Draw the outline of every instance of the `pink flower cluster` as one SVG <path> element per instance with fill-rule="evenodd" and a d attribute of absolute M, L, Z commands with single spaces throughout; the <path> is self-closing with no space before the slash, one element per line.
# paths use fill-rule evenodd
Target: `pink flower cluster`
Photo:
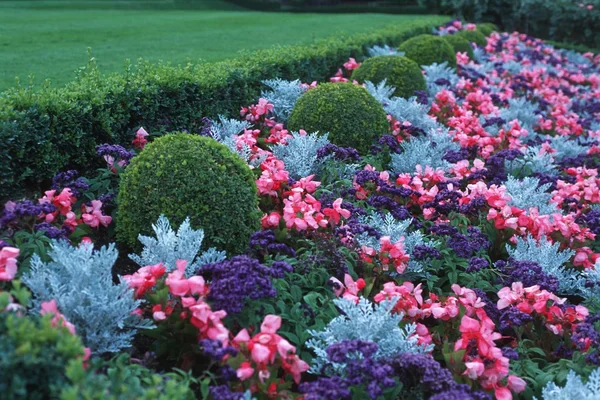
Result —
<path fill-rule="evenodd" d="M 296 355 L 296 348 L 285 339 L 278 335 L 277 332 L 281 326 L 281 317 L 273 315 L 267 315 L 264 319 L 259 333 L 251 337 L 246 329 L 242 329 L 235 337 L 231 343 L 243 353 L 246 357 L 247 361 L 242 362 L 240 366 L 237 370 L 237 375 L 240 380 L 244 381 L 256 376 L 261 383 L 270 378 L 271 374 L 269 367 L 279 360 L 284 371 L 291 374 L 296 384 L 300 383 L 301 378 L 301 374 L 309 369 L 309 365 Z"/>
<path fill-rule="evenodd" d="M 57 195 L 55 190 L 46 191 L 44 196 L 38 200 L 40 204 L 53 204 L 57 209 L 55 212 L 41 215 L 38 217 L 49 223 L 57 223 L 59 216 L 64 216 L 63 224 L 68 226 L 73 229 L 77 227 L 82 222 L 93 228 L 97 228 L 101 225 L 107 227 L 112 221 L 112 216 L 103 215 L 102 208 L 103 203 L 99 200 L 92 200 L 90 206 L 83 204 L 81 208 L 81 219 L 78 219 L 76 214 L 72 209 L 72 205 L 76 203 L 77 199 L 72 193 L 70 188 L 65 188 Z"/>
<path fill-rule="evenodd" d="M 17 271 L 17 258 L 19 255 L 20 251 L 18 248 L 10 247 L 3 247 L 0 251 L 0 281 L 10 281 L 14 279 L 16 275 Z"/>
<path fill-rule="evenodd" d="M 404 236 L 394 243 L 392 243 L 389 236 L 384 236 L 380 238 L 380 249 L 377 251 L 370 247 L 364 245 L 361 249 L 361 259 L 366 262 L 373 263 L 377 260 L 380 266 L 382 271 L 388 271 L 391 267 L 398 273 L 403 273 L 408 265 L 410 257 L 406 252 L 404 245 Z"/>
<path fill-rule="evenodd" d="M 353 279 L 349 274 L 345 274 L 344 277 L 344 284 L 336 278 L 332 276 L 329 280 L 329 282 L 333 288 L 334 293 L 337 297 L 341 297 L 348 300 L 358 303 L 359 299 L 358 295 L 361 290 L 367 285 L 364 279 L 360 278 L 355 281 Z"/>
<path fill-rule="evenodd" d="M 545 322 L 545 326 L 556 335 L 562 335 L 566 328 L 568 330 L 575 327 L 577 323 L 582 322 L 589 313 L 588 309 L 582 305 L 574 306 L 563 306 L 566 300 L 559 298 L 554 294 L 545 290 L 540 290 L 539 285 L 524 288 L 522 283 L 516 282 L 510 287 L 504 287 L 498 293 L 499 299 L 496 306 L 501 310 L 511 306 L 516 308 L 522 312 L 531 315 L 535 312 L 543 318 Z"/>

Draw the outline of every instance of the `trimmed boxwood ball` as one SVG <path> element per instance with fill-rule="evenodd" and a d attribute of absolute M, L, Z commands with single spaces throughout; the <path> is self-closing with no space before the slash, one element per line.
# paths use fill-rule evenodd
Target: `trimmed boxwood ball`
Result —
<path fill-rule="evenodd" d="M 309 132 L 329 133 L 328 137 L 334 144 L 345 147 L 354 147 L 362 154 L 367 153 L 375 139 L 389 132 L 389 124 L 383 107 L 364 87 L 350 83 L 322 83 L 315 88 L 309 90 L 299 98 L 293 109 L 288 122 L 288 128 L 292 131 L 303 129 Z"/>
<path fill-rule="evenodd" d="M 406 57 L 393 55 L 389 56 L 377 56 L 366 59 L 359 68 L 355 69 L 352 74 L 352 79 L 356 80 L 362 83 L 368 81 L 377 84 L 385 79 L 388 85 L 396 89 L 394 93 L 395 96 L 407 98 L 413 96 L 415 91 L 420 90 L 426 90 L 426 83 L 420 68 L 414 61 Z"/>
<path fill-rule="evenodd" d="M 436 63 L 441 63 L 447 61 L 449 66 L 456 67 L 456 55 L 452 46 L 445 40 L 438 36 L 423 34 L 414 37 L 404 42 L 398 47 L 398 51 L 405 52 L 405 56 L 413 60 L 420 66 L 427 66 Z"/>
<path fill-rule="evenodd" d="M 483 47 L 487 45 L 487 40 L 485 35 L 479 31 L 474 31 L 464 30 L 456 33 L 455 35 L 463 38 L 469 41 L 469 43 L 475 43 L 479 46 Z"/>
<path fill-rule="evenodd" d="M 491 35 L 494 32 L 500 31 L 499 30 L 498 26 L 492 23 L 483 23 L 477 25 L 477 30 L 479 31 L 487 37 Z"/>
<path fill-rule="evenodd" d="M 182 133 L 177 133 L 160 137 L 148 145 L 140 154 L 133 158 L 121 177 L 118 199 L 117 228 L 117 239 L 132 248 L 139 247 L 138 234 L 153 236 L 151 225 L 163 214 L 177 227 L 189 216 L 192 228 L 204 230 L 203 248 L 214 247 L 232 254 L 239 254 L 246 250 L 251 234 L 260 229 L 261 214 L 258 208 L 258 198 L 253 173 L 242 159 L 233 153 L 224 145 L 211 138 Z"/>
<path fill-rule="evenodd" d="M 453 47 L 453 48 L 456 53 L 460 52 L 462 53 L 466 52 L 468 56 L 471 61 L 474 57 L 473 49 L 469 41 L 462 37 L 455 35 L 446 35 L 442 37 Z"/>

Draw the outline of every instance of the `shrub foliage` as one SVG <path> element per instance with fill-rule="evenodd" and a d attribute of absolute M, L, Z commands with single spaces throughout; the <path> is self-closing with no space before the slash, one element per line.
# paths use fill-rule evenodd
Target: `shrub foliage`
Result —
<path fill-rule="evenodd" d="M 394 95 L 400 97 L 408 98 L 414 95 L 414 92 L 418 90 L 426 90 L 426 85 L 420 67 L 412 60 L 406 57 L 398 56 L 378 56 L 369 58 L 362 63 L 360 67 L 353 71 L 352 78 L 360 82 L 370 81 L 376 85 L 385 79 L 387 84 L 395 88 Z"/>

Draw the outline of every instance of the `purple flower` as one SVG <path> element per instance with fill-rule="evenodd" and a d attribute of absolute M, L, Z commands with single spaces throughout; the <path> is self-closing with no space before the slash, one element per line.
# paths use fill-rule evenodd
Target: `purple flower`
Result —
<path fill-rule="evenodd" d="M 258 260 L 243 255 L 234 257 L 219 263 L 207 264 L 201 267 L 198 272 L 211 282 L 208 300 L 212 302 L 213 309 L 224 310 L 231 315 L 241 312 L 248 299 L 254 300 L 267 297 L 274 297 L 277 293 L 272 284 L 272 278 L 281 277 L 285 272 L 289 272 L 293 269 L 286 263 L 282 262 L 274 263 L 275 267 L 270 268 L 261 264 Z"/>

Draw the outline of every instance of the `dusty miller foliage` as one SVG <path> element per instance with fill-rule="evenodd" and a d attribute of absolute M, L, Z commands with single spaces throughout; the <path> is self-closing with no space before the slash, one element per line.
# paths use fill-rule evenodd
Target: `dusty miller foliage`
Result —
<path fill-rule="evenodd" d="M 401 122 L 408 121 L 414 126 L 427 132 L 427 131 L 440 128 L 441 127 L 433 118 L 428 115 L 429 109 L 428 105 L 421 104 L 416 101 L 416 97 L 412 97 L 408 99 L 398 97 L 394 97 L 386 104 L 384 104 L 384 108 L 387 113 L 392 115 L 396 119 Z"/>
<path fill-rule="evenodd" d="M 414 172 L 417 165 L 421 165 L 422 167 L 429 166 L 435 169 L 440 168 L 447 169 L 451 164 L 443 159 L 446 153 L 450 150 L 458 151 L 461 147 L 455 142 L 453 142 L 448 130 L 444 128 L 440 132 L 435 129 L 429 130 L 427 135 L 413 137 L 401 144 L 402 150 L 401 154 L 393 154 L 391 166 L 392 170 L 396 173 L 410 173 Z"/>
<path fill-rule="evenodd" d="M 255 163 L 250 160 L 252 152 L 249 146 L 244 143 L 239 148 L 236 142 L 236 136 L 250 127 L 249 121 L 242 121 L 234 119 L 229 119 L 219 114 L 219 121 L 211 120 L 211 126 L 209 132 L 211 137 L 227 146 L 234 154 L 238 154 L 246 163 L 252 166 L 256 166 Z"/>
<path fill-rule="evenodd" d="M 376 85 L 369 81 L 365 81 L 365 87 L 370 94 L 380 103 L 385 107 L 391 102 L 392 96 L 395 90 L 396 89 L 386 84 L 386 78 Z"/>
<path fill-rule="evenodd" d="M 553 157 L 548 153 L 540 154 L 541 146 L 531 146 L 525 150 L 523 157 L 520 157 L 513 160 L 505 160 L 505 167 L 508 173 L 516 177 L 522 177 L 537 173 L 556 175 L 556 166 Z"/>
<path fill-rule="evenodd" d="M 375 211 L 366 216 L 362 216 L 358 219 L 361 223 L 366 224 L 377 230 L 383 236 L 389 236 L 392 243 L 395 243 L 402 238 L 407 253 L 412 257 L 414 248 L 418 245 L 425 245 L 432 246 L 436 243 L 426 239 L 420 231 L 408 232 L 412 219 L 408 219 L 403 221 L 398 220 L 388 213 L 383 216 Z M 379 251 L 381 246 L 378 239 L 365 233 L 361 233 L 355 237 L 356 241 L 362 246 L 367 246 Z M 424 266 L 422 262 L 410 258 L 406 272 L 419 272 L 423 271 Z"/>
<path fill-rule="evenodd" d="M 326 350 L 330 345 L 345 340 L 359 340 L 375 342 L 378 346 L 378 350 L 374 358 L 390 357 L 403 352 L 417 353 L 424 353 L 430 351 L 432 347 L 419 345 L 415 334 L 416 324 L 410 323 L 403 328 L 399 327 L 403 314 L 396 314 L 391 311 L 397 302 L 397 298 L 375 304 L 366 299 L 361 297 L 358 303 L 344 299 L 338 299 L 332 300 L 341 311 L 340 315 L 331 320 L 322 332 L 308 331 L 313 337 L 306 342 L 307 347 L 313 350 L 316 356 L 313 360 L 310 372 L 316 374 L 331 374 L 343 372 L 345 364 L 331 363 L 328 359 Z"/>
<path fill-rule="evenodd" d="M 542 390 L 542 400 L 595 400 L 600 399 L 600 368 L 593 370 L 589 377 L 587 383 L 583 383 L 582 378 L 572 370 L 568 372 L 566 383 L 564 387 L 559 387 L 553 382 L 548 383 Z"/>
<path fill-rule="evenodd" d="M 189 218 L 186 218 L 179 228 L 177 232 L 173 230 L 167 217 L 161 214 L 156 223 L 152 225 L 156 238 L 142 235 L 139 235 L 138 239 L 144 246 L 140 255 L 130 254 L 129 258 L 135 262 L 141 267 L 161 263 L 170 271 L 176 269 L 176 260 L 185 260 L 188 262 L 186 270 L 186 274 L 191 274 L 203 265 L 210 263 L 215 263 L 225 260 L 227 254 L 223 251 L 219 251 L 214 248 L 210 248 L 204 252 L 200 252 L 205 233 L 202 229 L 194 230 L 190 225 Z"/>
<path fill-rule="evenodd" d="M 430 97 L 434 97 L 441 90 L 448 87 L 448 85 L 439 85 L 435 82 L 441 79 L 448 81 L 452 88 L 460 81 L 458 76 L 453 69 L 448 66 L 448 62 L 444 62 L 440 64 L 434 63 L 431 65 L 421 67 L 425 72 L 424 76 L 427 87 L 427 91 Z"/>
<path fill-rule="evenodd" d="M 540 214 L 547 215 L 555 213 L 563 213 L 557 208 L 555 204 L 550 202 L 552 194 L 547 192 L 551 185 L 551 183 L 540 185 L 539 179 L 532 177 L 526 177 L 521 180 L 517 179 L 510 175 L 504 184 L 508 193 L 511 197 L 510 205 L 526 210 L 528 210 L 533 207 L 537 208 Z"/>
<path fill-rule="evenodd" d="M 317 158 L 317 150 L 330 143 L 327 134 L 321 135 L 317 133 L 302 135 L 297 132 L 292 132 L 292 138 L 286 139 L 287 144 L 276 144 L 272 149 L 274 155 L 277 159 L 282 160 L 291 178 L 298 179 L 309 175 L 318 173 L 324 162 L 328 160 L 330 157 Z"/>
<path fill-rule="evenodd" d="M 501 109 L 499 116 L 508 122 L 515 120 L 515 119 L 519 121 L 522 127 L 532 134 L 534 134 L 533 127 L 539 119 L 539 115 L 536 112 L 538 106 L 524 98 L 513 98 L 508 100 L 509 104 L 508 107 Z"/>
<path fill-rule="evenodd" d="M 525 239 L 521 238 L 517 238 L 515 247 L 506 245 L 509 256 L 518 261 L 527 261 L 539 263 L 545 273 L 555 276 L 559 282 L 559 293 L 565 295 L 580 295 L 586 293 L 585 285 L 585 281 L 579 271 L 565 268 L 564 265 L 576 252 L 569 250 L 559 251 L 559 243 L 551 243 L 544 236 L 539 242 L 534 238 L 529 235 Z"/>
<path fill-rule="evenodd" d="M 113 284 L 112 269 L 118 255 L 113 244 L 94 252 L 93 245 L 83 243 L 75 248 L 65 241 L 54 241 L 48 254 L 53 261 L 44 263 L 36 253 L 32 258 L 30 271 L 21 278 L 34 295 L 34 309 L 39 310 L 41 302 L 56 300 L 57 308 L 76 329 L 77 334 L 81 336 L 85 344 L 96 354 L 120 352 L 122 349 L 130 347 L 137 328 L 153 328 L 151 321 L 143 320 L 131 313 L 140 306 L 140 301 L 134 299 L 133 291 L 126 282 Z"/>
<path fill-rule="evenodd" d="M 381 46 L 376 45 L 368 49 L 367 48 L 367 52 L 370 57 L 379 56 L 395 55 L 396 56 L 404 56 L 405 54 L 404 52 L 400 52 L 393 48 L 389 46 L 384 44 L 385 45 Z"/>
<path fill-rule="evenodd" d="M 262 83 L 269 87 L 271 90 L 262 92 L 260 97 L 267 99 L 274 107 L 273 112 L 278 121 L 284 122 L 288 120 L 289 116 L 299 97 L 306 92 L 307 88 L 302 86 L 300 80 L 289 81 L 276 78 L 278 79 L 263 80 Z"/>
<path fill-rule="evenodd" d="M 567 157 L 576 157 L 580 155 L 586 154 L 590 147 L 581 145 L 577 140 L 569 140 L 569 138 L 561 135 L 559 135 L 550 138 L 551 147 L 557 151 L 553 155 L 559 159 Z"/>

